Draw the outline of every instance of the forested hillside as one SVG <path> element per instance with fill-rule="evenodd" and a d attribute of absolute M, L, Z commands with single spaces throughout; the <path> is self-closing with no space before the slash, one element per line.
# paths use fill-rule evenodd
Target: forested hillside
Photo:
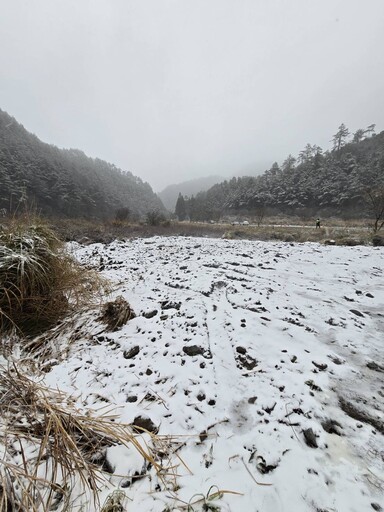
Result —
<path fill-rule="evenodd" d="M 29 204 L 33 203 L 43 214 L 72 217 L 101 218 L 109 218 L 115 215 L 116 209 L 127 208 L 134 217 L 145 215 L 148 211 L 165 210 L 160 200 L 153 192 L 149 184 L 129 172 L 123 171 L 115 166 L 102 160 L 87 157 L 83 152 L 75 149 L 61 149 L 42 142 L 5 112 L 0 110 L 0 208 L 4 208 L 8 211 L 14 211 L 27 201 Z"/>
<path fill-rule="evenodd" d="M 366 192 L 372 190 L 377 190 L 384 187 L 384 132 L 374 135 L 374 124 L 364 130 L 357 130 L 353 137 L 344 125 L 340 125 L 338 132 L 333 137 L 333 149 L 325 152 L 318 146 L 307 144 L 297 157 L 289 155 L 281 165 L 275 163 L 262 176 L 236 178 L 217 184 L 207 191 L 185 199 L 186 212 L 192 220 L 202 220 L 217 219 L 228 214 L 238 214 L 257 215 L 261 208 L 271 214 L 294 214 L 304 216 L 320 215 L 325 216 L 358 217 L 366 215 Z"/>

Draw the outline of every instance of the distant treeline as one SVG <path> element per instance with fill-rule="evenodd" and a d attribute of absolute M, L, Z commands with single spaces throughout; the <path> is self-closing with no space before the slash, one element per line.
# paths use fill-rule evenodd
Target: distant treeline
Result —
<path fill-rule="evenodd" d="M 89 158 L 81 151 L 74 149 L 61 149 L 42 142 L 4 111 L 0 110 L 0 208 L 11 212 L 21 208 L 25 203 L 34 204 L 39 211 L 46 215 L 57 215 L 71 217 L 100 218 L 111 218 L 122 208 L 128 216 L 140 217 L 154 211 L 165 211 L 160 199 L 156 196 L 149 185 L 129 172 L 123 171 L 113 165 L 102 160 Z"/>
<path fill-rule="evenodd" d="M 289 155 L 281 165 L 275 163 L 261 176 L 235 178 L 215 185 L 208 190 L 189 197 L 179 196 L 175 213 L 180 218 L 189 218 L 193 220 L 217 220 L 226 215 L 239 215 L 258 216 L 262 210 L 270 214 L 278 214 L 307 216 L 322 215 L 320 216 L 361 217 L 366 214 L 365 199 L 367 191 L 384 187 L 384 132 L 374 135 L 374 124 L 365 129 L 359 129 L 351 136 L 343 123 L 333 137 L 333 149 L 324 152 L 319 146 L 307 144 L 297 157 Z"/>

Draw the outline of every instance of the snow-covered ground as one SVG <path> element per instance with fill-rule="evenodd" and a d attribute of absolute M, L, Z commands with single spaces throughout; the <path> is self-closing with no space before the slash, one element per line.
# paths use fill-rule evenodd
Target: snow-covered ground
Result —
<path fill-rule="evenodd" d="M 219 490 L 233 491 L 209 503 L 223 511 L 246 512 L 359 512 L 384 509 L 384 253 L 382 248 L 324 246 L 312 243 L 298 244 L 173 237 L 155 238 L 71 247 L 78 259 L 85 264 L 95 266 L 116 285 L 111 299 L 121 295 L 130 303 L 137 316 L 116 332 L 109 332 L 94 313 L 77 333 L 66 358 L 46 373 L 45 382 L 77 397 L 79 405 L 96 409 L 116 407 L 122 421 L 131 423 L 137 416 L 148 417 L 159 428 L 166 450 L 171 450 L 178 477 L 167 476 L 168 490 L 153 472 L 123 489 L 129 499 L 127 510 L 143 512 L 186 509 L 182 504 L 200 500 L 198 495 Z M 144 464 L 140 457 L 133 458 L 127 449 L 110 448 L 107 456 L 113 471 L 126 477 L 111 476 L 111 488 L 116 488 Z M 202 501 L 192 509 L 201 510 Z"/>

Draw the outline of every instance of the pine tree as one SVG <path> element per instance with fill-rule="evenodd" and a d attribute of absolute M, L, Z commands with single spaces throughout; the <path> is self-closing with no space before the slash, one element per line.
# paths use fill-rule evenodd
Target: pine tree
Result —
<path fill-rule="evenodd" d="M 175 208 L 175 214 L 177 217 L 179 221 L 181 221 L 185 220 L 186 216 L 186 207 L 185 200 L 181 193 L 179 193 L 179 194 Z"/>
<path fill-rule="evenodd" d="M 343 122 L 338 128 L 338 132 L 334 135 L 332 140 L 333 144 L 333 149 L 338 151 L 340 150 L 342 146 L 344 146 L 346 142 L 346 138 L 348 137 L 350 133 L 348 129 Z"/>

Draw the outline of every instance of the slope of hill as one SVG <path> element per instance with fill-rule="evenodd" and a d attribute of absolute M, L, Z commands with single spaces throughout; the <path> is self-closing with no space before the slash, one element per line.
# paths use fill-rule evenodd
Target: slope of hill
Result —
<path fill-rule="evenodd" d="M 207 177 L 199 178 L 182 182 L 183 183 L 169 185 L 158 194 L 164 205 L 169 211 L 174 212 L 179 192 L 184 196 L 191 196 L 208 189 L 219 182 L 223 181 L 223 177 L 217 176 L 209 176 Z"/>
<path fill-rule="evenodd" d="M 192 220 L 202 220 L 217 219 L 225 213 L 244 213 L 251 214 L 262 207 L 274 214 L 294 214 L 307 216 L 320 215 L 350 216 L 357 217 L 364 215 L 364 195 L 367 190 L 384 187 L 384 131 L 357 142 L 351 142 L 336 150 L 323 152 L 318 146 L 307 145 L 297 160 L 290 155 L 280 166 L 276 163 L 261 176 L 236 178 L 215 185 L 210 189 L 186 200 L 186 210 Z"/>
<path fill-rule="evenodd" d="M 113 216 L 116 210 L 123 207 L 128 208 L 133 215 L 140 216 L 151 210 L 165 210 L 162 204 L 149 185 L 129 172 L 123 171 L 115 166 L 102 160 L 87 157 L 83 152 L 75 149 L 60 149 L 41 141 L 5 112 L 0 110 L 0 207 L 13 211 L 24 201 L 33 202 L 43 214 L 73 217 L 84 217 L 107 218 Z"/>

